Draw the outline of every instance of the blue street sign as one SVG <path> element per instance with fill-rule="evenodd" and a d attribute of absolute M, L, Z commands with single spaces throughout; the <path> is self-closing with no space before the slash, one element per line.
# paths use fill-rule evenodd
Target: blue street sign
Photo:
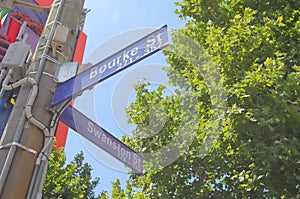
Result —
<path fill-rule="evenodd" d="M 98 83 L 121 71 L 130 66 L 160 50 L 164 48 L 168 45 L 168 37 L 167 26 L 163 26 L 144 37 L 121 50 L 109 57 L 91 67 L 74 77 L 59 85 L 54 95 L 52 103 L 52 107 L 62 102 L 75 96 L 80 95 L 84 91 L 91 88 Z"/>
<path fill-rule="evenodd" d="M 68 106 L 60 116 L 60 120 L 68 126 L 93 143 L 107 152 L 114 157 L 122 162 L 130 168 L 135 172 L 141 174 L 143 173 L 143 157 L 130 148 L 97 124 L 84 115 L 72 106 Z"/>

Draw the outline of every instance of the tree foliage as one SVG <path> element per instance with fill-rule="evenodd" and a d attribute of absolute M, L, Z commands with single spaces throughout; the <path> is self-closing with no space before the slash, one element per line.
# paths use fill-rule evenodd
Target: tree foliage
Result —
<path fill-rule="evenodd" d="M 57 152 L 54 145 L 52 152 L 50 156 L 49 164 L 46 177 L 44 184 L 43 191 L 43 199 L 71 199 L 76 198 L 93 199 L 97 198 L 94 193 L 94 188 L 99 184 L 99 178 L 92 179 L 91 173 L 92 169 L 88 163 L 84 163 L 84 157 L 82 152 L 76 155 L 70 163 L 66 163 L 66 158 L 62 147 Z"/>
<path fill-rule="evenodd" d="M 300 192 L 300 107 L 300 0 L 184 0 L 177 4 L 176 13 L 186 22 L 186 28 L 173 35 L 174 44 L 165 52 L 169 66 L 167 70 L 171 84 L 177 86 L 176 95 L 164 96 L 164 85 L 153 91 L 148 90 L 148 84 L 143 82 L 136 85 L 137 97 L 128 109 L 129 121 L 138 125 L 134 133 L 138 136 L 134 139 L 126 138 L 126 142 L 135 149 L 145 154 L 156 151 L 174 141 L 181 132 L 189 132 L 193 136 L 181 137 L 177 142 L 176 147 L 182 149 L 174 162 L 155 168 L 155 162 L 165 163 L 171 156 L 160 153 L 146 165 L 147 173 L 143 176 L 131 175 L 127 190 L 117 190 L 114 198 L 234 198 L 300 198 Z M 213 147 L 204 150 L 207 139 L 212 139 Z M 225 102 L 226 112 L 217 106 Z M 212 78 L 214 69 L 218 71 L 219 77 Z M 204 52 L 192 46 L 197 43 Z M 184 137 L 191 141 L 187 148 Z M 218 93 L 223 95 L 223 91 L 226 97 L 216 97 Z M 213 89 L 222 84 L 222 89 Z M 188 109 L 182 108 L 184 103 Z M 191 44 L 186 38 L 192 39 Z M 175 36 L 179 34 L 187 37 Z M 192 102 L 195 98 L 197 103 Z"/>

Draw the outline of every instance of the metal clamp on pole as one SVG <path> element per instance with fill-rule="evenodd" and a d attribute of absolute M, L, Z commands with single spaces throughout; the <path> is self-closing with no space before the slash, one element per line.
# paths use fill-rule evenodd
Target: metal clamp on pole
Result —
<path fill-rule="evenodd" d="M 20 148 L 26 151 L 35 155 L 36 155 L 39 153 L 33 149 L 32 149 L 21 144 L 16 142 L 11 142 L 13 143 L 9 143 L 2 146 L 0 146 L 0 150 L 4 149 L 5 148 L 12 147 L 10 146 L 15 146 Z"/>
<path fill-rule="evenodd" d="M 37 60 L 44 58 L 56 64 L 60 64 L 60 62 L 56 59 L 52 57 L 51 56 L 46 54 L 43 54 L 39 56 L 38 55 Z"/>

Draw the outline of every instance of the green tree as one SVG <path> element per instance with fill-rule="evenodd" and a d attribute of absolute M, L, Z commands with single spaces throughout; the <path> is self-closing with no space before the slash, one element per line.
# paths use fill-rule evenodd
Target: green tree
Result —
<path fill-rule="evenodd" d="M 109 196 L 107 191 L 103 191 L 101 194 L 99 199 L 109 199 Z"/>
<path fill-rule="evenodd" d="M 117 178 L 116 182 L 112 182 L 113 189 L 112 190 L 112 199 L 123 199 L 125 198 L 125 194 L 123 189 L 121 187 L 120 180 L 118 179 Z"/>
<path fill-rule="evenodd" d="M 71 199 L 76 198 L 92 199 L 99 198 L 99 196 L 96 197 L 93 190 L 97 186 L 99 182 L 99 178 L 92 179 L 91 173 L 92 169 L 88 163 L 84 163 L 84 157 L 82 152 L 78 154 L 74 157 L 74 160 L 67 164 L 66 161 L 66 157 L 62 148 L 56 151 L 54 145 L 52 152 L 50 156 L 49 164 L 46 177 L 44 184 L 43 191 L 43 199 Z"/>
<path fill-rule="evenodd" d="M 132 174 L 128 182 L 129 198 L 134 198 L 139 194 L 141 198 L 278 198 L 300 198 L 300 192 L 300 107 L 300 0 L 184 0 L 178 4 L 176 12 L 186 23 L 186 28 L 173 34 L 174 44 L 165 52 L 169 65 L 166 69 L 170 78 L 170 83 L 177 86 L 176 95 L 164 96 L 164 85 L 153 91 L 149 91 L 147 81 L 136 84 L 137 97 L 128 109 L 128 121 L 137 124 L 134 139 L 124 138 L 127 144 L 146 155 L 153 152 L 157 152 L 146 165 L 146 174 L 142 176 Z M 175 162 L 170 154 L 165 152 L 180 149 Z M 177 139 L 163 154 L 158 150 L 172 143 Z M 189 132 L 189 135 L 179 136 L 182 132 Z"/>

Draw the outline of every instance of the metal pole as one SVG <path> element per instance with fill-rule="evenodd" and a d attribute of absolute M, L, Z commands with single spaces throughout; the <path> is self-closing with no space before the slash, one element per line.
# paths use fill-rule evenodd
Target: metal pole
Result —
<path fill-rule="evenodd" d="M 29 78 L 35 79 L 37 85 L 24 84 L 21 89 L 17 100 L 5 130 L 1 141 L 0 158 L 0 166 L 1 174 L 0 179 L 3 183 L 0 187 L 0 198 L 10 199 L 21 198 L 41 198 L 41 190 L 39 185 L 43 183 L 45 175 L 45 171 L 50 151 L 47 147 L 51 146 L 54 129 L 56 125 L 50 126 L 56 120 L 57 115 L 49 109 L 52 101 L 53 93 L 57 84 L 53 79 L 59 62 L 71 61 L 76 39 L 76 35 L 83 7 L 84 0 L 56 0 L 52 7 L 45 27 L 27 74 Z M 52 48 L 54 34 L 57 29 L 57 24 L 67 27 L 69 31 L 65 44 L 56 55 L 56 57 L 50 57 L 54 54 L 52 51 L 57 49 Z M 31 96 L 33 86 L 38 87 L 38 92 L 36 96 Z M 31 76 L 35 74 L 35 78 Z"/>

